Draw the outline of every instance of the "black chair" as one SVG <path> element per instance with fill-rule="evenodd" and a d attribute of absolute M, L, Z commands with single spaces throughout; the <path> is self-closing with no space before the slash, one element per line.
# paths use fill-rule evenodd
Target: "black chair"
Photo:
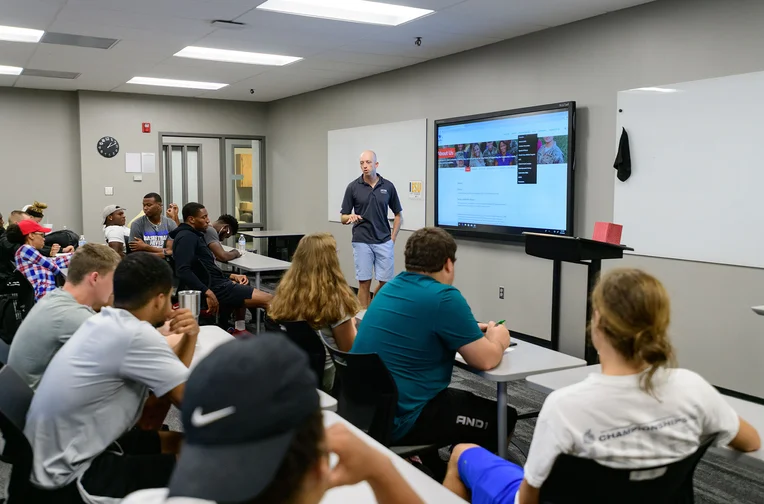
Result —
<path fill-rule="evenodd" d="M 321 339 L 320 335 L 306 321 L 292 321 L 288 322 L 280 321 L 276 321 L 283 334 L 305 352 L 309 359 L 310 367 L 316 375 L 317 379 L 317 388 L 322 389 L 324 373 L 324 368 L 326 361 L 326 348 Z M 266 328 L 271 324 L 266 323 Z"/>
<path fill-rule="evenodd" d="M 7 364 L 9 355 L 10 347 L 4 340 L 0 340 L 0 367 Z"/>
<path fill-rule="evenodd" d="M 33 392 L 21 378 L 9 366 L 5 366 L 0 369 L 0 422 L 0 432 L 5 441 L 5 445 L 0 456 L 0 460 L 12 466 L 8 489 L 8 504 L 12 504 L 28 502 L 27 493 L 32 466 L 32 449 L 23 432 L 27 412 L 33 396 Z"/>
<path fill-rule="evenodd" d="M 0 286 L 0 339 L 10 345 L 21 323 L 35 303 L 35 298 L 34 289 L 32 285 L 20 271 L 14 270 L 9 279 Z"/>
<path fill-rule="evenodd" d="M 550 474 L 541 489 L 540 502 L 544 504 L 609 504 L 615 502 L 622 504 L 694 504 L 693 475 L 696 467 L 708 448 L 715 440 L 717 436 L 712 436 L 699 446 L 695 453 L 679 461 L 666 465 L 640 469 L 616 469 L 604 466 L 590 459 L 585 459 L 569 455 L 558 456 Z"/>
<path fill-rule="evenodd" d="M 401 457 L 407 457 L 436 450 L 441 447 L 434 445 L 404 446 L 391 446 L 391 436 L 398 400 L 397 386 L 391 374 L 378 354 L 353 354 L 340 351 L 327 346 L 334 363 L 339 380 L 338 401 L 338 414 Z"/>

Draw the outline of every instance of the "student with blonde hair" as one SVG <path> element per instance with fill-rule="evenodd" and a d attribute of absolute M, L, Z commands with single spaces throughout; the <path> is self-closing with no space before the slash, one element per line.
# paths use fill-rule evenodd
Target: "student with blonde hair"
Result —
<path fill-rule="evenodd" d="M 592 341 L 600 356 L 602 374 L 591 374 L 582 382 L 557 390 L 548 396 L 539 415 L 527 460 L 524 469 L 473 445 L 457 445 L 453 451 L 444 485 L 462 497 L 476 503 L 506 503 L 539 504 L 540 488 L 550 473 L 558 455 L 567 454 L 593 460 L 608 467 L 638 469 L 669 464 L 685 458 L 695 452 L 706 436 L 717 434 L 716 444 L 742 451 L 754 451 L 760 448 L 760 438 L 755 429 L 738 415 L 715 388 L 694 372 L 674 367 L 674 352 L 667 333 L 670 320 L 670 306 L 668 294 L 658 279 L 638 269 L 615 269 L 603 275 L 592 295 L 593 316 L 590 329 Z"/>
<path fill-rule="evenodd" d="M 330 233 L 317 233 L 305 236 L 301 239 L 293 257 L 291 267 L 284 275 L 270 304 L 268 315 L 275 321 L 306 321 L 319 333 L 326 344 L 341 351 L 348 352 L 352 347 L 356 334 L 354 317 L 361 309 L 360 303 L 350 288 L 341 270 L 337 253 L 337 243 Z M 328 351 L 322 388 L 330 390 L 334 380 L 334 367 Z"/>

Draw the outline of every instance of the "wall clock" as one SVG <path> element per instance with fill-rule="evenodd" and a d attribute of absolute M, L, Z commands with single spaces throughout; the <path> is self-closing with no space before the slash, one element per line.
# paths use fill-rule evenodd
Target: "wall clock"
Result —
<path fill-rule="evenodd" d="M 115 156 L 119 151 L 119 145 L 116 139 L 112 137 L 108 136 L 104 136 L 98 141 L 97 146 L 97 150 L 99 154 L 106 158 L 111 158 Z"/>

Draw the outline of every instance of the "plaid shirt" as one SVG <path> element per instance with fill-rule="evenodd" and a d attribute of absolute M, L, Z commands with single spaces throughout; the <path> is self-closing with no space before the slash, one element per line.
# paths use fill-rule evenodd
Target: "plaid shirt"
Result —
<path fill-rule="evenodd" d="M 35 293 L 35 300 L 37 301 L 50 291 L 55 290 L 56 284 L 55 278 L 57 274 L 61 273 L 61 268 L 68 268 L 72 254 L 66 254 L 53 258 L 48 258 L 44 256 L 36 249 L 28 245 L 23 245 L 15 252 L 15 264 L 17 269 L 24 274 L 27 279 L 33 286 Z"/>

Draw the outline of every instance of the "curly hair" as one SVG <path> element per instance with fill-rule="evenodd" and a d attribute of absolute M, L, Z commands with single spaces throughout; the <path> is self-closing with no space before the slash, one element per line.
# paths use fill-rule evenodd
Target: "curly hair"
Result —
<path fill-rule="evenodd" d="M 316 233 L 302 238 L 294 254 L 291 267 L 284 275 L 270 304 L 268 315 L 275 321 L 289 321 L 304 320 L 316 329 L 332 325 L 361 311 L 360 304 L 348 284 L 341 270 L 336 249 L 337 245 L 333 236 L 328 233 Z"/>

